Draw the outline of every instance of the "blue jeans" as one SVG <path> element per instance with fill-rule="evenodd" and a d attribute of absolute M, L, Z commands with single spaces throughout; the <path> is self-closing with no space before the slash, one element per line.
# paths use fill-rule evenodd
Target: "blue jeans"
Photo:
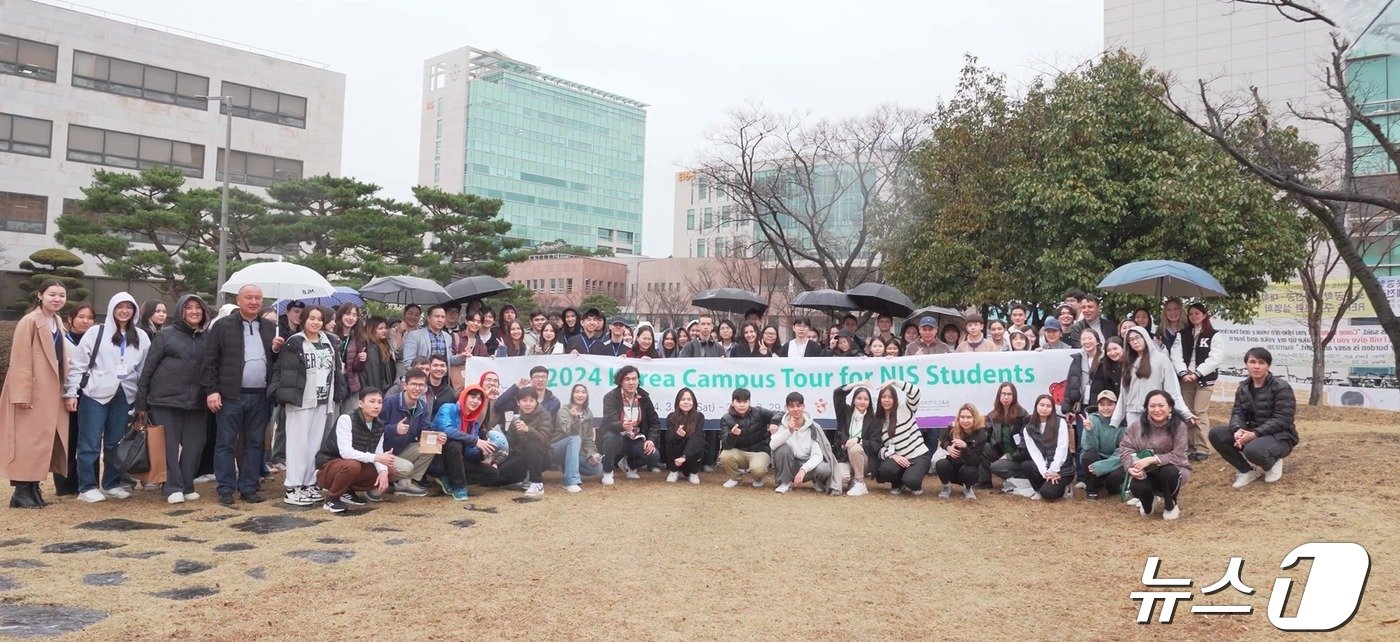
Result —
<path fill-rule="evenodd" d="M 271 412 L 271 404 L 264 389 L 244 389 L 236 400 L 225 399 L 222 407 L 216 414 L 216 438 L 214 464 L 218 495 L 232 495 L 236 490 L 244 495 L 257 492 L 262 471 L 264 438 Z M 243 440 L 242 455 L 235 466 L 235 446 L 240 435 Z"/>
<path fill-rule="evenodd" d="M 582 438 L 578 435 L 573 435 L 553 443 L 553 461 L 561 467 L 563 474 L 563 484 L 567 486 L 580 484 L 583 475 L 591 476 L 603 473 L 601 461 L 590 464 L 581 452 Z"/>
<path fill-rule="evenodd" d="M 116 466 L 116 448 L 128 425 L 130 407 L 123 390 L 119 388 L 114 397 L 106 405 L 80 394 L 78 409 L 77 475 L 80 493 L 97 488 L 97 461 L 101 453 L 103 465 L 101 490 L 112 490 L 120 485 L 122 472 Z"/>

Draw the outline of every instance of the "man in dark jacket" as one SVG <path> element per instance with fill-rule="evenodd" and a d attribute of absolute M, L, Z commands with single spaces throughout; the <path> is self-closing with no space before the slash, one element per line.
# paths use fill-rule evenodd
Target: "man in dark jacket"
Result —
<path fill-rule="evenodd" d="M 661 458 L 655 445 L 661 434 L 660 420 L 652 400 L 646 390 L 640 387 L 640 374 L 635 366 L 628 365 L 621 368 L 615 376 L 616 387 L 605 394 L 599 432 L 602 436 L 603 472 L 602 485 L 613 485 L 613 470 L 621 460 L 627 461 L 626 478 L 639 479 L 638 469 L 643 466 L 656 466 Z"/>
<path fill-rule="evenodd" d="M 410 370 L 405 376 L 401 391 L 384 399 L 380 416 L 385 425 L 384 450 L 393 454 L 395 459 L 393 493 L 402 495 L 418 497 L 428 494 L 421 484 L 436 454 L 420 453 L 419 441 L 422 432 L 431 427 L 433 402 L 425 396 L 427 388 L 427 374 L 421 370 Z M 439 435 L 439 447 L 446 443 L 446 437 Z M 373 501 L 378 493 L 370 492 L 369 496 Z"/>
<path fill-rule="evenodd" d="M 754 487 L 762 487 L 771 464 L 769 442 L 771 434 L 777 430 L 779 419 L 773 411 L 751 405 L 751 392 L 745 388 L 739 388 L 732 393 L 730 410 L 720 419 L 722 443 L 719 461 L 728 478 L 723 487 L 730 488 L 738 486 L 743 473 L 747 471 Z"/>
<path fill-rule="evenodd" d="M 1107 339 L 1118 335 L 1117 330 L 1118 322 L 1102 314 L 1100 301 L 1094 294 L 1086 294 L 1079 301 L 1079 311 L 1082 317 L 1071 326 L 1063 338 L 1064 342 L 1074 348 L 1080 348 L 1080 337 L 1085 329 L 1092 329 L 1099 337 L 1100 346 L 1104 345 Z"/>
<path fill-rule="evenodd" d="M 1236 392 L 1230 423 L 1210 430 L 1209 441 L 1222 457 L 1239 471 L 1233 484 L 1233 488 L 1242 488 L 1262 476 L 1267 483 L 1277 482 L 1282 476 L 1283 460 L 1300 441 L 1295 423 L 1296 399 L 1292 387 L 1284 380 L 1275 377 L 1269 372 L 1273 355 L 1265 348 L 1255 347 L 1246 351 L 1245 362 L 1250 378 L 1240 382 Z"/>
<path fill-rule="evenodd" d="M 603 325 L 604 315 L 596 308 L 589 308 L 583 315 L 581 325 L 583 332 L 568 339 L 565 344 L 565 353 L 588 354 L 593 354 L 595 345 L 605 342 L 606 337 L 603 331 Z"/>
<path fill-rule="evenodd" d="M 265 500 L 257 491 L 263 468 L 263 442 L 269 420 L 271 407 L 267 394 L 275 353 L 280 351 L 285 339 L 276 335 L 276 323 L 261 318 L 262 289 L 255 285 L 246 285 L 238 290 L 236 312 L 214 322 L 206 339 L 206 352 L 200 381 L 207 408 L 216 415 L 216 440 L 214 466 L 220 504 L 232 506 L 234 491 L 239 492 L 245 502 L 258 503 Z M 241 436 L 243 440 L 242 458 L 235 464 L 235 444 Z"/>
<path fill-rule="evenodd" d="M 698 319 L 697 327 L 699 336 L 686 344 L 680 353 L 681 357 L 699 358 L 704 357 L 725 357 L 725 351 L 717 342 L 713 333 L 714 323 L 713 316 L 706 314 L 701 314 Z"/>

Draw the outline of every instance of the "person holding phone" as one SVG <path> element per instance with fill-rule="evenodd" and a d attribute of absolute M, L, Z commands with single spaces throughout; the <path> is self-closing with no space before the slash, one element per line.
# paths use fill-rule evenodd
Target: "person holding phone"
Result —
<path fill-rule="evenodd" d="M 1191 463 L 1188 457 L 1188 438 L 1186 422 L 1174 414 L 1176 399 L 1162 389 L 1148 392 L 1141 419 L 1128 427 L 1119 442 L 1118 456 L 1129 478 L 1129 490 L 1137 502 L 1141 516 L 1147 517 L 1153 512 L 1155 496 L 1163 497 L 1164 520 L 1174 520 L 1180 517 L 1179 492 L 1191 475 Z"/>

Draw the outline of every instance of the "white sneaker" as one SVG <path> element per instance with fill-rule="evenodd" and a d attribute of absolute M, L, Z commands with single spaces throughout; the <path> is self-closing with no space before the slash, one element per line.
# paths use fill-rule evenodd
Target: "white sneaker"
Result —
<path fill-rule="evenodd" d="M 119 499 L 127 499 L 131 497 L 131 493 L 124 487 L 119 486 L 113 489 L 104 491 L 101 491 L 109 497 Z"/>
<path fill-rule="evenodd" d="M 963 495 L 966 500 L 976 500 L 977 498 L 975 494 L 974 488 L 970 487 L 964 487 L 963 491 Z"/>
<path fill-rule="evenodd" d="M 1039 492 L 1037 491 L 1036 491 L 1031 494 L 1030 498 L 1033 500 L 1042 500 L 1043 498 Z"/>
<path fill-rule="evenodd" d="M 763 480 L 754 480 L 756 481 L 752 481 L 751 485 L 756 488 L 760 488 L 764 487 L 764 483 Z"/>
<path fill-rule="evenodd" d="M 175 492 L 166 497 L 169 504 L 175 504 L 184 503 L 186 499 L 184 494 L 180 492 Z"/>
<path fill-rule="evenodd" d="M 780 493 L 788 493 L 791 489 L 791 484 L 785 483 L 780 485 L 775 488 L 775 492 Z"/>
<path fill-rule="evenodd" d="M 1175 520 L 1179 518 L 1180 514 L 1180 507 L 1179 503 L 1170 510 L 1168 510 L 1163 513 L 1163 518 L 1166 520 Z"/>
<path fill-rule="evenodd" d="M 189 492 L 184 494 L 184 496 L 187 501 L 196 501 L 200 499 L 200 495 L 196 492 Z"/>
<path fill-rule="evenodd" d="M 640 479 L 640 475 L 638 471 L 629 469 L 625 473 L 625 477 L 629 479 Z"/>
<path fill-rule="evenodd" d="M 1243 473 L 1237 473 L 1236 477 L 1232 485 L 1236 489 L 1243 488 L 1261 477 L 1263 473 L 1256 469 L 1252 468 L 1249 472 Z"/>
<path fill-rule="evenodd" d="M 889 491 L 892 496 L 896 496 L 900 495 L 902 491 L 901 488 L 893 488 Z"/>
<path fill-rule="evenodd" d="M 194 481 L 195 484 L 201 484 L 212 483 L 216 482 L 216 476 L 212 474 L 207 474 L 196 477 Z"/>
<path fill-rule="evenodd" d="M 951 497 L 951 484 L 943 484 L 939 493 L 938 496 L 939 499 L 947 499 Z"/>
<path fill-rule="evenodd" d="M 107 500 L 107 496 L 97 489 L 95 488 L 84 492 L 79 495 L 79 499 L 88 503 L 95 503 Z"/>
<path fill-rule="evenodd" d="M 863 481 L 856 481 L 846 494 L 849 496 L 858 496 L 868 494 L 868 489 Z"/>
<path fill-rule="evenodd" d="M 525 497 L 537 497 L 544 494 L 544 486 L 542 482 L 536 482 L 530 484 L 528 488 L 524 492 Z"/>
<path fill-rule="evenodd" d="M 1275 464 L 1268 469 L 1264 474 L 1263 479 L 1266 483 L 1273 483 L 1278 481 L 1281 477 L 1283 473 L 1283 464 L 1284 460 L 1281 458 L 1276 460 Z"/>
<path fill-rule="evenodd" d="M 679 473 L 674 471 L 669 473 L 666 479 L 666 483 L 676 483 L 679 478 Z"/>
<path fill-rule="evenodd" d="M 723 488 L 733 488 L 737 487 L 741 482 L 737 479 L 727 479 L 722 485 Z"/>
<path fill-rule="evenodd" d="M 912 491 L 913 496 L 920 496 L 923 494 L 924 490 L 925 489 L 921 488 L 920 489 Z"/>
<path fill-rule="evenodd" d="M 315 485 L 314 485 L 304 487 L 305 496 L 312 502 L 319 502 L 325 500 L 321 489 Z"/>
<path fill-rule="evenodd" d="M 617 462 L 616 467 L 617 468 L 625 472 L 631 470 L 627 458 L 625 457 Z"/>
<path fill-rule="evenodd" d="M 1130 497 L 1125 503 L 1126 505 L 1136 507 L 1141 507 L 1141 502 L 1138 498 L 1134 497 Z"/>
<path fill-rule="evenodd" d="M 605 472 L 602 476 L 601 483 L 606 486 L 610 486 L 614 484 L 614 478 L 613 473 L 609 472 Z"/>
<path fill-rule="evenodd" d="M 1075 483 L 1074 488 L 1081 489 L 1086 489 L 1086 483 L 1082 481 Z"/>
<path fill-rule="evenodd" d="M 303 488 L 293 487 L 285 487 L 283 503 L 290 505 L 297 506 L 309 506 L 313 503 Z"/>
<path fill-rule="evenodd" d="M 696 485 L 700 484 L 700 478 L 698 474 L 691 474 L 687 477 L 690 484 Z"/>
<path fill-rule="evenodd" d="M 576 493 L 581 492 L 582 489 L 580 485 L 576 484 L 564 486 L 564 490 L 571 493 Z"/>

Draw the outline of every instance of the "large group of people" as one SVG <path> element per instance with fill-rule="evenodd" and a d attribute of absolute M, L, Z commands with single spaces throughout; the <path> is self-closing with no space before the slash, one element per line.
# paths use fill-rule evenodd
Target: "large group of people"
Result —
<path fill-rule="evenodd" d="M 1237 471 L 1234 487 L 1281 478 L 1283 460 L 1298 442 L 1292 388 L 1270 374 L 1271 354 L 1252 347 L 1226 424 L 1208 424 L 1221 351 L 1206 305 L 1168 299 L 1157 316 L 1141 308 L 1120 324 L 1104 315 L 1097 297 L 1075 291 L 1036 327 L 1026 307 L 1006 305 L 1004 317 L 911 318 L 896 334 L 891 316 L 879 315 L 868 333 L 852 315 L 825 330 L 795 318 L 788 341 L 754 309 L 738 321 L 702 314 L 682 327 L 660 330 L 591 309 L 520 315 L 511 305 L 495 311 L 481 305 L 406 307 L 399 318 L 369 317 L 353 302 L 332 309 L 293 300 L 279 315 L 256 286 L 245 286 L 217 317 L 197 295 L 139 305 L 127 292 L 112 297 L 100 324 L 90 305 L 68 307 L 65 286 L 50 281 L 36 291 L 35 307 L 18 323 L 0 404 L 0 474 L 14 486 L 11 507 L 43 508 L 42 478 L 53 472 L 56 492 L 89 502 L 128 499 L 139 484 L 115 464 L 117 445 L 134 415 L 164 428 L 164 482 L 157 486 L 171 504 L 200 500 L 197 484 L 212 483 L 219 504 L 263 502 L 263 483 L 281 473 L 283 502 L 337 512 L 390 495 L 425 497 L 436 487 L 447 497 L 465 501 L 470 486 L 516 487 L 530 497 L 545 494 L 544 473 L 558 468 L 564 490 L 580 493 L 586 477 L 612 487 L 619 469 L 628 480 L 664 470 L 666 482 L 700 484 L 702 472 L 721 471 L 724 488 L 772 483 L 779 494 L 807 486 L 822 494 L 861 496 L 880 483 L 892 494 L 922 495 L 926 478 L 936 474 L 944 500 L 958 487 L 968 501 L 999 479 L 1001 492 L 1052 502 L 1082 490 L 1088 499 L 1118 498 L 1150 516 L 1160 503 L 1165 520 L 1179 517 L 1181 489 L 1212 448 Z M 737 388 L 717 420 L 706 420 L 693 389 L 678 390 L 665 417 L 640 377 L 647 360 L 678 358 L 894 358 L 911 355 L 1034 350 L 1074 350 L 1061 395 L 1043 394 L 1024 405 L 1014 383 L 1000 383 L 993 399 L 963 399 L 950 426 L 931 430 L 919 427 L 920 387 L 903 381 L 849 383 L 818 400 L 791 391 L 781 411 L 758 407 L 749 389 Z M 537 364 L 519 381 L 503 382 L 489 361 L 572 353 L 605 356 L 625 361 L 606 391 L 579 382 L 566 390 L 549 388 L 549 369 Z M 822 415 L 830 403 L 836 422 L 826 427 L 814 420 L 809 403 Z M 465 382 L 465 365 L 473 361 L 485 375 Z"/>

